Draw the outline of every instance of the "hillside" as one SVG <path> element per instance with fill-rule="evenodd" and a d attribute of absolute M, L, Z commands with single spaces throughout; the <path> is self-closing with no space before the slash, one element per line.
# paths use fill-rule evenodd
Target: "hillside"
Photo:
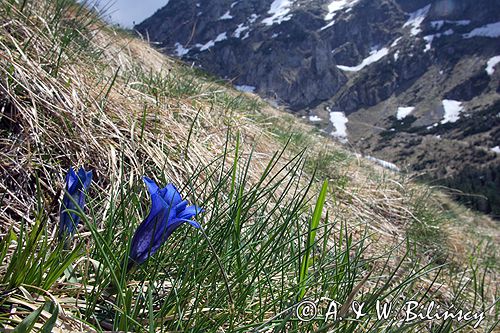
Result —
<path fill-rule="evenodd" d="M 472 0 L 313 0 L 270 0 L 250 1 L 214 0 L 201 2 L 192 1 L 171 1 L 152 16 L 135 27 L 141 35 L 155 43 L 162 52 L 179 57 L 235 84 L 239 89 L 253 91 L 273 102 L 285 106 L 291 113 L 308 118 L 316 126 L 358 152 L 391 162 L 403 170 L 409 171 L 432 183 L 452 187 L 456 198 L 474 208 L 496 217 L 500 217 L 500 147 L 500 117 L 500 71 L 497 66 L 500 61 L 500 2 L 493 0 L 476 1 Z"/>
<path fill-rule="evenodd" d="M 323 135 L 318 129 L 250 94 L 244 93 L 202 71 L 160 53 L 127 32 L 105 25 L 96 15 L 72 1 L 50 1 L 0 2 L 0 330 L 8 332 L 124 331 L 145 332 L 260 332 L 267 331 L 306 332 L 401 331 L 410 332 L 495 331 L 498 323 L 498 228 L 491 219 L 454 203 L 438 189 L 419 184 L 405 174 L 392 171 L 351 152 Z M 154 210 L 169 211 L 157 220 L 170 219 L 171 203 L 159 208 L 143 176 L 149 177 L 161 187 L 173 182 L 183 198 L 205 210 L 192 217 L 202 228 L 183 225 L 169 236 L 156 254 L 129 269 L 136 231 Z M 377 301 L 390 302 L 401 311 L 408 301 L 417 299 L 425 306 L 433 302 L 446 309 L 461 309 L 479 315 L 470 320 L 405 320 L 402 312 L 381 321 L 375 314 Z M 66 175 L 70 167 L 92 171 L 92 180 L 86 191 L 71 194 Z M 71 213 L 80 220 L 73 237 L 59 238 L 61 216 Z M 317 319 L 301 321 L 297 314 L 304 301 L 314 301 L 320 307 Z M 326 320 L 324 316 L 331 301 L 337 301 L 344 320 Z M 354 320 L 353 301 L 365 303 L 366 316 Z M 71 196 L 76 204 L 70 212 L 60 207 Z M 80 207 L 79 195 L 85 195 L 85 207 Z"/>

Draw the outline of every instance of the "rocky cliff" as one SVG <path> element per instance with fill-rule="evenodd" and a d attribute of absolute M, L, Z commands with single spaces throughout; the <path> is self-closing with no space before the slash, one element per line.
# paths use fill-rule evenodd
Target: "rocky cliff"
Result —
<path fill-rule="evenodd" d="M 171 0 L 150 18 L 136 26 L 136 30 L 150 40 L 158 43 L 164 52 L 178 56 L 230 81 L 242 90 L 255 92 L 286 107 L 297 114 L 317 123 L 319 128 L 363 153 L 395 163 L 399 168 L 417 172 L 425 177 L 475 196 L 459 194 L 460 198 L 480 209 L 500 216 L 500 46 L 500 2 L 496 0 L 277 0 L 236 1 L 232 0 Z"/>

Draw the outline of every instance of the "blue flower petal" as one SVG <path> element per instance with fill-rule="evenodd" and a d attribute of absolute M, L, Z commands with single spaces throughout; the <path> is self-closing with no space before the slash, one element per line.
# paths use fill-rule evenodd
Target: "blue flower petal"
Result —
<path fill-rule="evenodd" d="M 201 208 L 195 205 L 193 205 L 188 207 L 187 207 L 182 211 L 178 213 L 177 217 L 181 219 L 189 219 L 196 215 L 197 215 L 203 212 L 204 210 Z"/>
<path fill-rule="evenodd" d="M 158 251 L 168 238 L 178 227 L 187 222 L 196 228 L 200 228 L 198 222 L 188 219 L 203 211 L 200 207 L 194 206 L 188 206 L 188 202 L 182 199 L 180 194 L 173 184 L 169 184 L 165 187 L 161 189 L 150 179 L 144 176 L 144 181 L 151 195 L 151 209 L 147 217 L 140 225 L 133 236 L 131 246 L 129 267 L 131 267 L 130 262 L 137 264 L 141 264 Z"/>
<path fill-rule="evenodd" d="M 168 214 L 171 209 L 163 199 L 160 194 L 160 191 L 157 191 L 151 195 L 151 200 L 152 202 L 150 211 L 146 219 L 139 226 L 133 237 L 131 247 L 130 257 L 135 263 L 140 264 L 156 252 L 162 244 L 161 240 L 167 227 Z M 158 188 L 154 182 L 148 178 L 144 177 L 145 182 L 149 190 L 154 190 L 155 186 Z"/>
<path fill-rule="evenodd" d="M 187 220 L 185 221 L 189 223 L 189 224 L 197 229 L 201 229 L 201 225 L 196 222 L 197 221 L 191 220 Z"/>
<path fill-rule="evenodd" d="M 68 192 L 73 193 L 78 185 L 78 177 L 73 168 L 71 166 L 66 177 L 66 184 L 65 188 Z"/>
<path fill-rule="evenodd" d="M 194 227 L 198 229 L 202 228 L 201 227 L 196 221 L 188 219 L 184 219 L 178 218 L 172 221 L 172 223 L 176 225 L 176 228 L 174 230 L 178 227 L 183 223 L 187 222 L 188 223 Z"/>
<path fill-rule="evenodd" d="M 176 187 L 172 184 L 168 184 L 165 188 L 162 189 L 162 195 L 165 201 L 169 204 L 173 206 L 175 206 L 181 202 L 182 198 Z"/>
<path fill-rule="evenodd" d="M 166 205 L 165 201 L 164 201 L 159 192 L 159 188 L 156 183 L 152 180 L 146 177 L 143 177 L 143 180 L 147 187 L 150 194 L 151 203 L 151 207 L 150 211 L 146 220 L 152 218 L 158 214 L 160 210 L 164 209 Z"/>
<path fill-rule="evenodd" d="M 145 261 L 148 257 L 156 252 L 159 248 L 161 244 L 159 244 L 158 240 L 165 231 L 166 223 L 161 222 L 165 220 L 165 210 L 159 210 L 156 215 L 149 215 L 141 224 L 134 235 L 132 240 L 130 256 L 132 260 L 138 264 L 140 264 Z"/>
<path fill-rule="evenodd" d="M 92 179 L 92 171 L 86 172 L 84 168 L 80 168 L 76 174 L 74 169 L 70 166 L 66 178 L 65 191 L 61 205 L 60 211 L 59 234 L 61 238 L 68 234 L 72 235 L 75 231 L 80 219 L 79 215 L 69 210 L 78 211 L 79 209 L 83 210 L 85 206 L 85 190 L 89 187 Z"/>
<path fill-rule="evenodd" d="M 188 205 L 188 201 L 186 200 L 184 200 L 175 205 L 174 210 L 175 208 L 175 213 L 178 214 L 184 210 Z"/>
<path fill-rule="evenodd" d="M 85 179 L 83 183 L 84 188 L 87 189 L 88 189 L 91 183 L 93 174 L 91 169 L 90 171 L 86 173 L 86 175 Z"/>
<path fill-rule="evenodd" d="M 158 192 L 159 190 L 159 188 L 155 182 L 149 178 L 144 176 L 143 179 L 143 180 L 147 186 L 149 193 L 152 195 Z"/>
<path fill-rule="evenodd" d="M 86 178 L 87 173 L 86 172 L 83 167 L 80 167 L 77 174 L 78 179 L 83 183 Z"/>

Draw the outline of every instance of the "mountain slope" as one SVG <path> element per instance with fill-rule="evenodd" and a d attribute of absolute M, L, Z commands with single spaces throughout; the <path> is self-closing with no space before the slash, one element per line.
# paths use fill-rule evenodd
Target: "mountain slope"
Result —
<path fill-rule="evenodd" d="M 141 34 L 158 43 L 164 52 L 178 56 L 234 83 L 240 89 L 254 91 L 271 101 L 282 104 L 299 115 L 308 116 L 320 127 L 363 153 L 393 162 L 402 169 L 424 173 L 423 177 L 473 194 L 484 195 L 488 198 L 467 195 L 460 197 L 480 210 L 500 215 L 500 198 L 497 193 L 500 186 L 500 138 L 499 133 L 500 71 L 496 66 L 500 52 L 500 3 L 496 1 L 449 0 L 421 1 L 398 0 L 270 1 L 232 1 L 214 0 L 202 2 L 173 0 L 135 28 Z"/>

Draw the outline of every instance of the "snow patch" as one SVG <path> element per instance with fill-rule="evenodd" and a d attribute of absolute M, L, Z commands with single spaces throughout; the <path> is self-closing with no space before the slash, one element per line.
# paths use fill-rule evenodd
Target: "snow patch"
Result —
<path fill-rule="evenodd" d="M 394 60 L 397 61 L 399 57 L 400 52 L 398 49 L 394 54 Z"/>
<path fill-rule="evenodd" d="M 340 11 L 346 8 L 350 8 L 348 10 L 352 9 L 352 7 L 360 0 L 350 0 L 352 1 L 346 0 L 333 0 L 327 7 L 329 12 L 325 15 L 324 19 L 325 21 L 329 21 L 333 19 L 338 11 Z"/>
<path fill-rule="evenodd" d="M 230 9 L 231 8 L 235 7 L 238 3 L 240 1 L 236 1 L 234 2 L 230 5 Z"/>
<path fill-rule="evenodd" d="M 401 120 L 407 117 L 415 108 L 416 107 L 398 107 L 397 112 L 397 119 L 400 120 Z"/>
<path fill-rule="evenodd" d="M 177 42 L 175 44 L 175 51 L 174 51 L 176 56 L 181 57 L 188 53 L 189 53 L 190 49 L 187 49 L 183 47 L 183 45 Z"/>
<path fill-rule="evenodd" d="M 269 17 L 262 20 L 262 24 L 263 23 L 267 25 L 270 26 L 274 24 L 280 24 L 284 21 L 291 20 L 291 15 L 288 15 L 290 11 L 290 7 L 292 2 L 288 0 L 274 0 L 268 13 L 273 15 Z"/>
<path fill-rule="evenodd" d="M 431 27 L 436 30 L 440 30 L 444 24 L 446 22 L 443 20 L 439 20 L 435 21 L 431 21 Z"/>
<path fill-rule="evenodd" d="M 256 87 L 248 85 L 235 85 L 235 89 L 241 92 L 249 93 L 253 93 L 256 89 Z"/>
<path fill-rule="evenodd" d="M 424 52 L 428 52 L 431 48 L 432 44 L 432 42 L 436 36 L 437 35 L 427 35 L 429 36 L 425 36 L 422 38 L 426 41 L 426 45 L 424 49 Z"/>
<path fill-rule="evenodd" d="M 331 27 L 335 24 L 335 20 L 333 20 L 327 24 L 321 28 L 320 27 L 320 31 L 326 30 L 327 29 Z"/>
<path fill-rule="evenodd" d="M 331 135 L 339 139 L 342 143 L 346 143 L 347 141 L 347 129 L 346 124 L 348 121 L 348 119 L 343 112 L 333 111 L 335 112 L 330 112 L 330 121 L 334 127 L 336 129 L 335 130 L 331 132 Z"/>
<path fill-rule="evenodd" d="M 322 121 L 322 118 L 319 117 L 315 115 L 310 115 L 309 118 L 310 121 L 313 122 L 317 122 Z"/>
<path fill-rule="evenodd" d="M 400 171 L 399 167 L 398 167 L 394 164 L 377 158 L 367 155 L 365 158 L 378 164 L 387 169 L 399 172 Z"/>
<path fill-rule="evenodd" d="M 496 152 L 494 153 L 500 154 L 500 146 L 496 146 L 492 148 L 491 147 L 491 151 Z"/>
<path fill-rule="evenodd" d="M 398 37 L 398 38 L 394 40 L 390 46 L 392 48 L 398 45 L 399 41 L 403 38 L 402 37 Z"/>
<path fill-rule="evenodd" d="M 249 27 L 244 25 L 243 23 L 242 23 L 238 25 L 236 30 L 234 31 L 233 36 L 237 38 L 240 38 L 242 32 L 243 32 L 249 29 Z"/>
<path fill-rule="evenodd" d="M 369 56 L 362 61 L 359 65 L 355 66 L 349 66 L 337 65 L 338 68 L 344 71 L 359 71 L 365 67 L 380 60 L 381 59 L 389 53 L 389 49 L 387 48 L 383 48 L 379 50 L 373 50 L 370 52 L 370 56 Z"/>
<path fill-rule="evenodd" d="M 464 34 L 463 36 L 464 38 L 481 37 L 486 37 L 495 38 L 500 37 L 500 22 L 496 22 L 496 23 L 487 24 L 487 25 L 477 28 L 474 29 L 468 33 Z"/>
<path fill-rule="evenodd" d="M 403 25 L 403 28 L 408 26 L 412 26 L 411 33 L 413 36 L 418 35 L 421 31 L 420 27 L 422 23 L 425 19 L 431 7 L 430 3 L 429 5 L 426 6 L 414 12 L 410 13 L 410 17 L 407 22 Z"/>
<path fill-rule="evenodd" d="M 218 42 L 228 39 L 227 38 L 227 33 L 225 32 L 221 33 L 216 37 L 217 38 L 213 41 Z"/>
<path fill-rule="evenodd" d="M 442 103 L 444 110 L 444 115 L 442 121 L 441 119 L 441 124 L 449 123 L 453 123 L 460 119 L 459 115 L 464 109 L 462 105 L 462 102 L 453 100 L 449 100 L 445 99 Z"/>
<path fill-rule="evenodd" d="M 227 33 L 225 32 L 221 33 L 214 39 L 216 40 L 211 40 L 204 44 L 196 44 L 197 47 L 199 47 L 200 51 L 204 51 L 207 50 L 215 45 L 215 43 L 222 41 L 227 39 Z"/>
<path fill-rule="evenodd" d="M 228 11 L 220 17 L 219 20 L 228 20 L 234 18 L 232 17 L 234 16 L 230 15 L 230 11 Z"/>
<path fill-rule="evenodd" d="M 495 69 L 494 69 L 497 64 L 500 63 L 500 54 L 499 56 L 495 56 L 489 59 L 487 63 L 486 71 L 490 76 L 493 75 Z"/>
<path fill-rule="evenodd" d="M 431 21 L 430 23 L 432 28 L 436 30 L 439 30 L 444 26 L 445 22 L 446 24 L 450 24 L 464 26 L 468 25 L 472 22 L 469 20 L 438 20 L 434 21 Z"/>
<path fill-rule="evenodd" d="M 425 36 L 423 38 L 426 42 L 426 47 L 424 48 L 424 52 L 428 52 L 431 49 L 432 43 L 435 38 L 439 38 L 443 36 L 448 36 L 453 34 L 455 32 L 451 29 L 449 29 L 444 32 Z"/>
<path fill-rule="evenodd" d="M 249 23 L 252 24 L 256 21 L 259 16 L 260 15 L 258 15 L 254 13 L 254 14 L 251 15 L 248 19 Z"/>

